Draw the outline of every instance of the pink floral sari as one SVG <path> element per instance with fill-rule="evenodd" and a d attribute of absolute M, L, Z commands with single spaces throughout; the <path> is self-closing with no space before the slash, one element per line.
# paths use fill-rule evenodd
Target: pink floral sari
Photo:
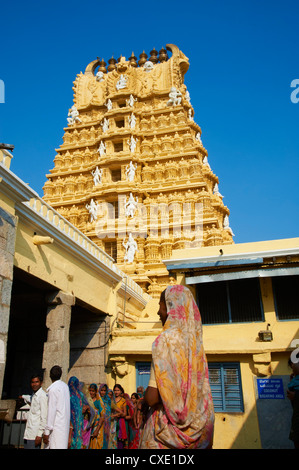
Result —
<path fill-rule="evenodd" d="M 166 288 L 165 297 L 168 315 L 161 334 L 155 340 L 152 347 L 152 357 L 157 385 L 162 403 L 151 411 L 143 430 L 139 448 L 150 449 L 191 449 L 208 448 L 212 446 L 214 423 L 214 412 L 208 373 L 208 367 L 203 346 L 201 317 L 190 290 L 180 284 Z"/>

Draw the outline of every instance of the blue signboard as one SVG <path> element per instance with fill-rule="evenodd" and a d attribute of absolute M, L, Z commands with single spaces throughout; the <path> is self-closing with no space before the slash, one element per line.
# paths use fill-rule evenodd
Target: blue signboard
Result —
<path fill-rule="evenodd" d="M 283 383 L 282 379 L 278 378 L 277 379 L 271 378 L 267 379 L 257 379 L 257 383 L 258 397 L 260 399 L 284 399 L 285 397 L 284 392 Z"/>

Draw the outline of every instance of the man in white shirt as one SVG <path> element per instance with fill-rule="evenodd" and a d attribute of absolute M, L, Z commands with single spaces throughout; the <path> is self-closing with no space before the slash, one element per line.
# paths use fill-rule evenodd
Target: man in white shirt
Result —
<path fill-rule="evenodd" d="M 37 375 L 32 375 L 30 384 L 33 392 L 33 395 L 22 395 L 22 398 L 30 405 L 30 409 L 27 415 L 27 419 L 24 436 L 24 449 L 41 449 L 42 438 L 45 428 L 47 420 L 47 413 L 48 401 L 46 393 L 42 388 L 42 378 Z"/>
<path fill-rule="evenodd" d="M 53 383 L 47 388 L 48 398 L 48 413 L 47 422 L 44 434 L 43 441 L 48 449 L 68 449 L 68 443 L 70 424 L 70 394 L 68 385 L 61 380 L 62 371 L 61 367 L 56 365 L 50 371 L 50 377 Z"/>

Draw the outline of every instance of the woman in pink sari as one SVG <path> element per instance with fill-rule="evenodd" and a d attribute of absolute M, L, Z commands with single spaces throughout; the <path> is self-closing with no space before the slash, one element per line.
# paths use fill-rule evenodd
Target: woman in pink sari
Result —
<path fill-rule="evenodd" d="M 163 327 L 163 331 L 155 340 L 152 347 L 152 369 L 150 381 L 144 397 L 144 402 L 151 407 L 149 414 L 142 430 L 139 448 L 146 449 L 203 449 L 212 448 L 214 423 L 214 412 L 208 374 L 208 367 L 203 346 L 201 317 L 197 306 L 189 289 L 180 285 L 168 286 L 161 295 L 159 313 Z M 141 421 L 140 410 L 140 404 L 138 404 L 138 413 L 135 418 L 139 426 Z"/>

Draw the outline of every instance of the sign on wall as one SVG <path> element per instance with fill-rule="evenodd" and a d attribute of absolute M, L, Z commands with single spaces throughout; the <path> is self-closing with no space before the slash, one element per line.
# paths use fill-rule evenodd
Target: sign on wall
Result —
<path fill-rule="evenodd" d="M 282 379 L 278 378 L 273 379 L 275 378 L 259 379 L 257 377 L 257 384 L 258 398 L 261 399 L 284 399 L 285 397 L 284 392 L 284 388 Z"/>

